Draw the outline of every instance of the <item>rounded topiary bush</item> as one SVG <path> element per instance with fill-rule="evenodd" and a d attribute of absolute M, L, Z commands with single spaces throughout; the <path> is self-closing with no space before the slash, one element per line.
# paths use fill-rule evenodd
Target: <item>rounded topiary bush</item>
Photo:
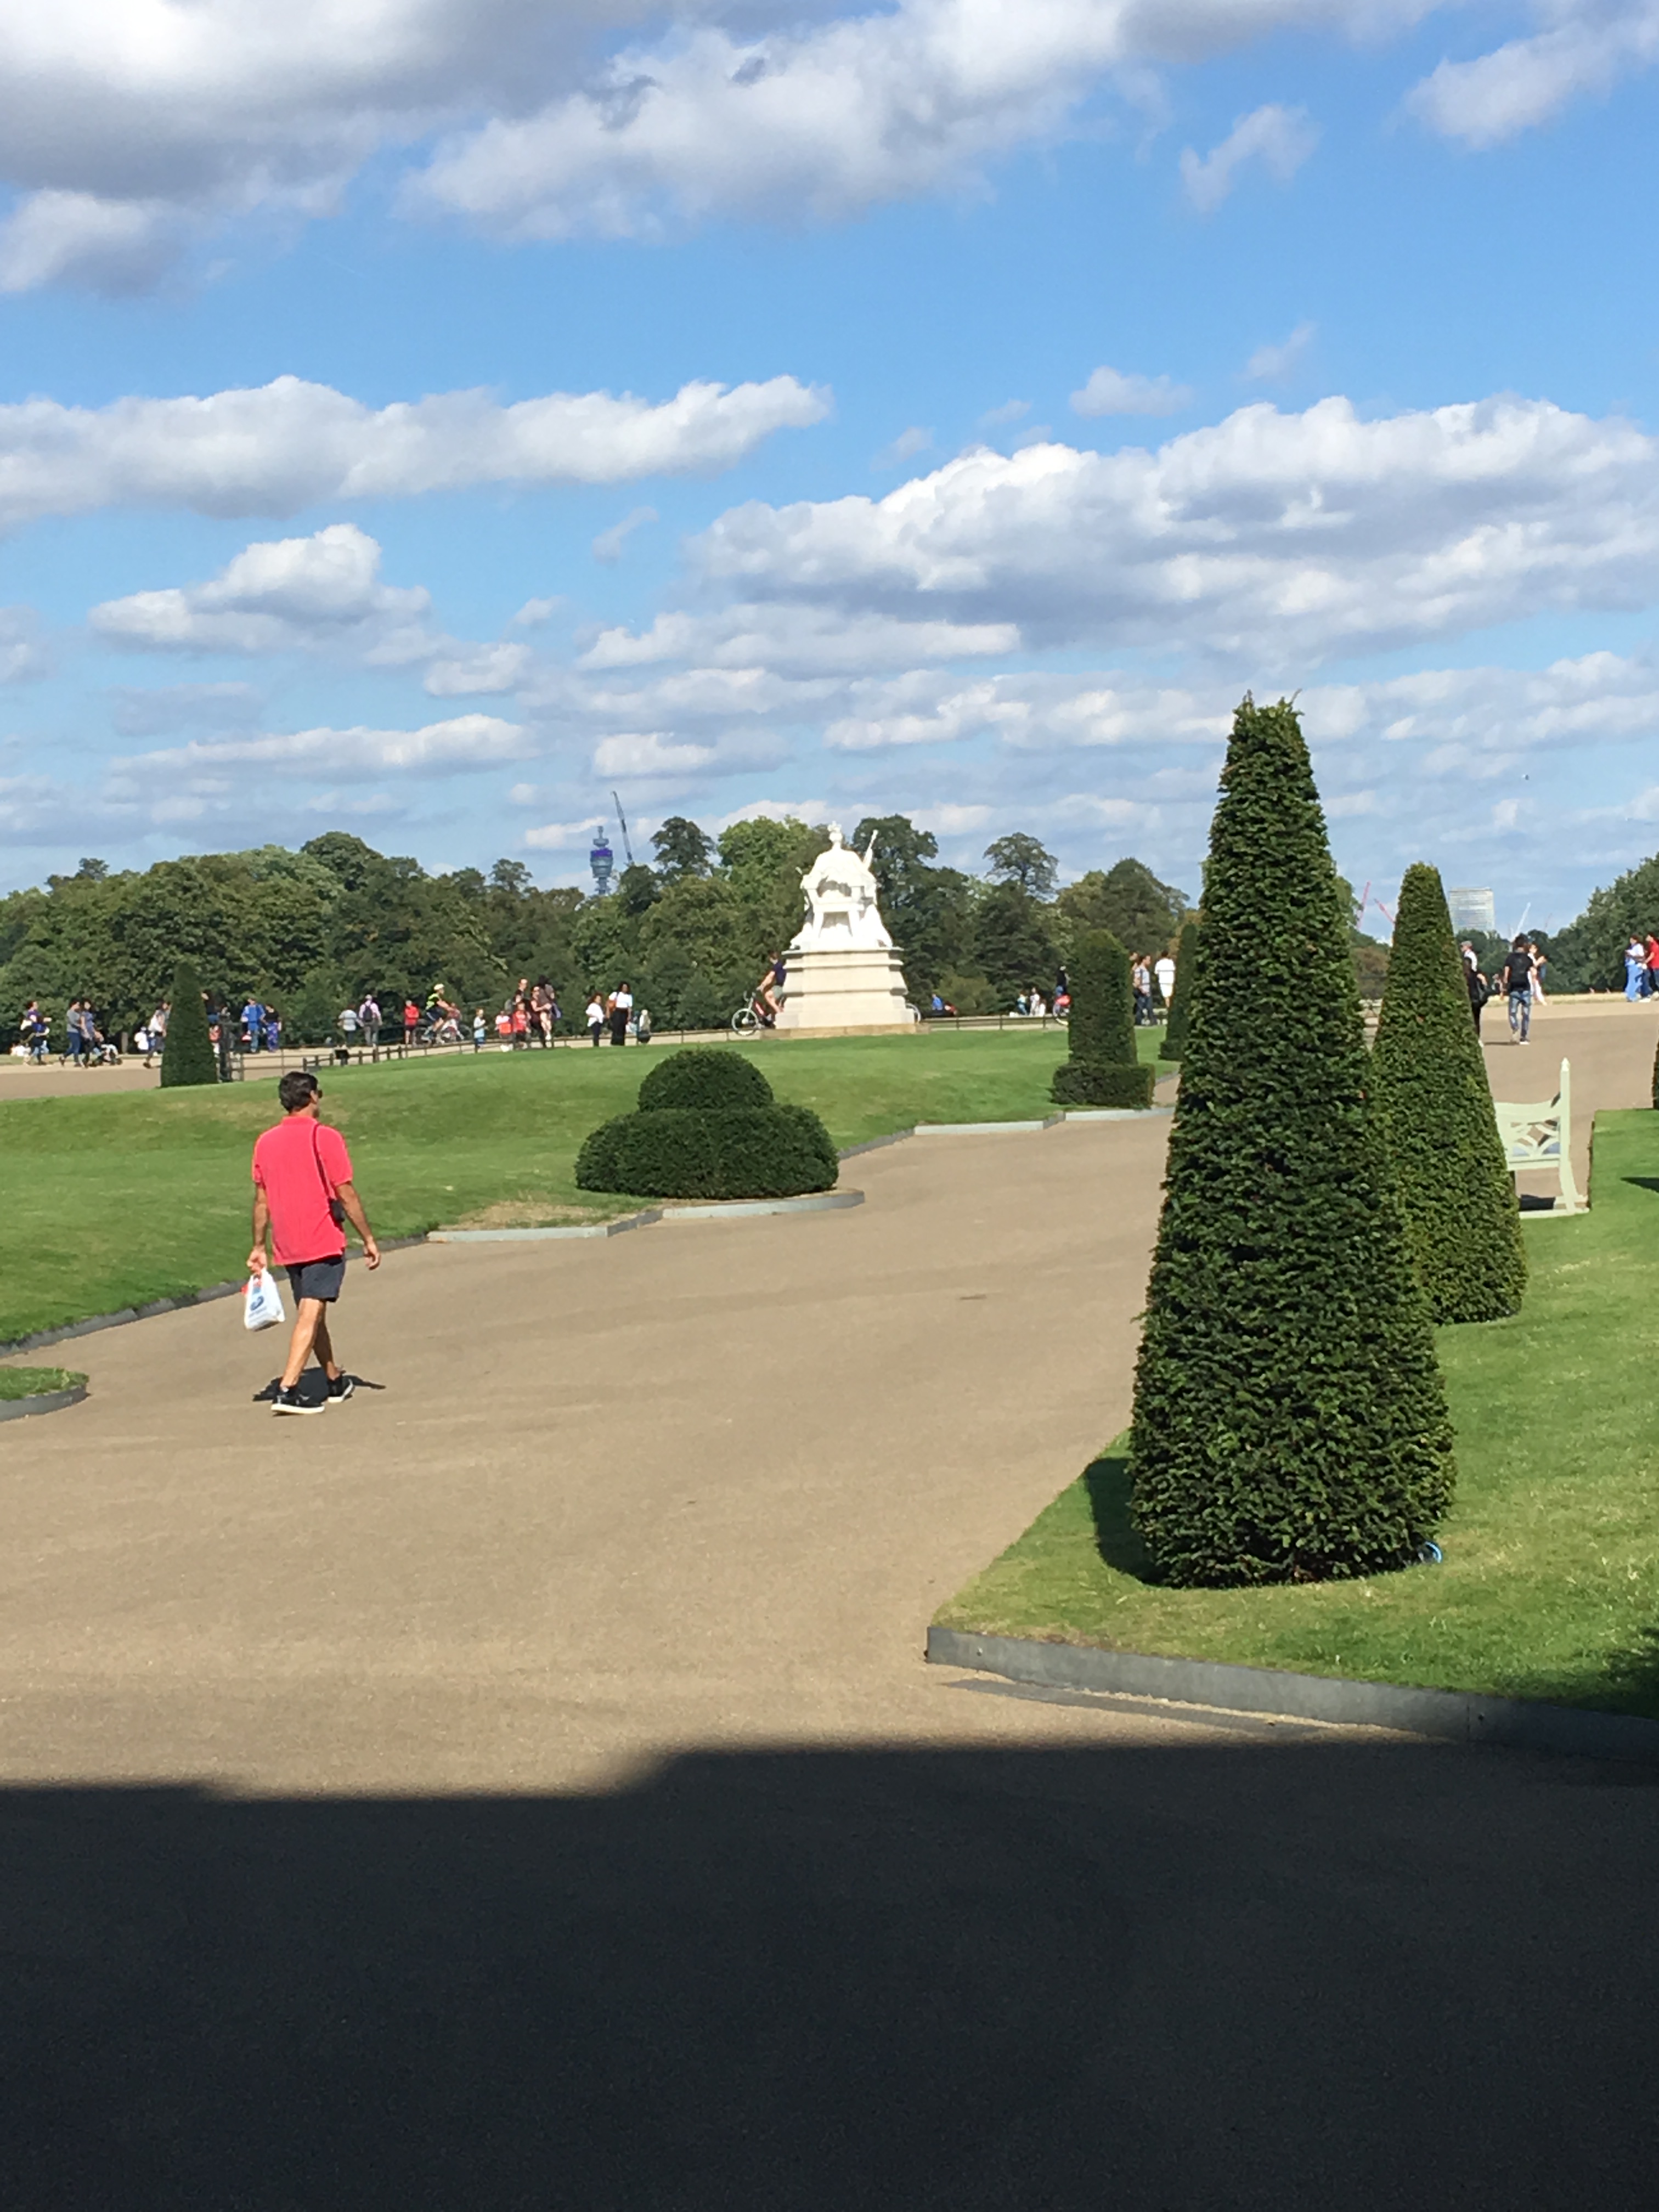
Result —
<path fill-rule="evenodd" d="M 653 1066 L 640 1087 L 636 1107 L 641 1114 L 676 1109 L 720 1111 L 763 1109 L 775 1103 L 771 1085 L 757 1066 L 738 1052 L 720 1048 L 691 1048 L 677 1051 Z"/>
<path fill-rule="evenodd" d="M 1067 1060 L 1056 1070 L 1051 1085 L 1051 1097 L 1060 1105 L 1082 1109 L 1148 1109 L 1152 1104 L 1156 1070 L 1150 1065 L 1092 1065 L 1079 1060 Z"/>

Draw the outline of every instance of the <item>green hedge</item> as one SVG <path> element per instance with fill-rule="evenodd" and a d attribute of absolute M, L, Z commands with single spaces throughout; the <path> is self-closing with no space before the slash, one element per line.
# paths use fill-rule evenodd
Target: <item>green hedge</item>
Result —
<path fill-rule="evenodd" d="M 1332 863 L 1306 746 L 1291 704 L 1258 708 L 1248 696 L 1237 712 L 1215 811 L 1182 1072 L 1138 1365 L 1131 1452 L 1134 1521 L 1162 1576 L 1174 1584 L 1223 1586 L 1353 1577 L 1408 1565 L 1447 1507 L 1452 1487 L 1451 1429 L 1426 1304 L 1415 1275 L 1372 1089 L 1349 940 L 1348 905 Z"/>
<path fill-rule="evenodd" d="M 693 1109 L 659 1108 L 617 1118 L 592 1132 L 579 1156 L 574 1176 L 579 1188 L 653 1197 L 715 1200 L 788 1196 L 833 1188 L 840 1165 L 833 1141 L 819 1116 L 805 1106 L 770 1105 L 718 1113 Z"/>
<path fill-rule="evenodd" d="M 217 1085 L 219 1070 L 211 1039 L 199 980 L 193 965 L 181 962 L 175 969 L 167 1030 L 161 1062 L 160 1082 L 161 1087 Z"/>
<path fill-rule="evenodd" d="M 1419 1279 L 1437 1323 L 1495 1321 L 1519 1311 L 1527 1277 L 1527 1262 L 1515 1189 L 1498 1132 L 1482 1051 L 1471 1018 L 1468 981 L 1437 871 L 1421 862 L 1408 868 L 1402 883 L 1371 1065 L 1377 1107 L 1387 1139 Z"/>
<path fill-rule="evenodd" d="M 1176 973 L 1170 1003 L 1167 1011 L 1165 1030 L 1159 1048 L 1159 1058 L 1174 1063 L 1182 1057 L 1190 1023 L 1192 987 L 1199 931 L 1196 924 L 1190 921 L 1184 925 L 1179 935 L 1176 961 Z"/>
<path fill-rule="evenodd" d="M 1148 1109 L 1152 1103 L 1156 1069 L 1151 1065 L 1093 1066 L 1071 1060 L 1056 1069 L 1050 1092 L 1056 1103 L 1077 1109 Z"/>
<path fill-rule="evenodd" d="M 764 1109 L 774 1103 L 774 1093 L 765 1076 L 751 1060 L 730 1048 L 689 1048 L 672 1053 L 653 1066 L 640 1087 L 636 1108 L 641 1112 L 687 1109 L 718 1111 Z"/>

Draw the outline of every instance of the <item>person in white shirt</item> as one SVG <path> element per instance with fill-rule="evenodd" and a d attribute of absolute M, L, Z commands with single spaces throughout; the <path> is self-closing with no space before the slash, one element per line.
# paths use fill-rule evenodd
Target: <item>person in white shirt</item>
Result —
<path fill-rule="evenodd" d="M 600 1044 L 602 1034 L 605 1025 L 606 1007 L 595 989 L 591 994 L 586 1010 L 585 1018 L 592 1044 L 596 1048 Z"/>
<path fill-rule="evenodd" d="M 1154 963 L 1154 971 L 1160 996 L 1166 1010 L 1172 1000 L 1176 977 L 1176 962 L 1167 951 Z"/>

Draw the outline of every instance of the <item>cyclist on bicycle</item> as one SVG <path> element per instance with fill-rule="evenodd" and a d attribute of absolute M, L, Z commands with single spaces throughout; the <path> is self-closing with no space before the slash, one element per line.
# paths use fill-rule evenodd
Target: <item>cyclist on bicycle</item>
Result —
<path fill-rule="evenodd" d="M 756 1009 L 769 1025 L 775 1025 L 781 1010 L 781 999 L 787 976 L 787 962 L 782 952 L 775 951 L 768 955 L 769 966 L 755 988 L 753 995 Z"/>

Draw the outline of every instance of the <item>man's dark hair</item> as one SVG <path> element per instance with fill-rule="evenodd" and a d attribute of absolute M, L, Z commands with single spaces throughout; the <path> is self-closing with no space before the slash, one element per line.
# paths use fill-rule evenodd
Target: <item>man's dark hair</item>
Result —
<path fill-rule="evenodd" d="M 295 1070 L 284 1074 L 279 1081 L 277 1093 L 279 1103 L 285 1113 L 291 1113 L 306 1106 L 319 1091 L 319 1086 L 313 1074 L 307 1071 Z"/>

